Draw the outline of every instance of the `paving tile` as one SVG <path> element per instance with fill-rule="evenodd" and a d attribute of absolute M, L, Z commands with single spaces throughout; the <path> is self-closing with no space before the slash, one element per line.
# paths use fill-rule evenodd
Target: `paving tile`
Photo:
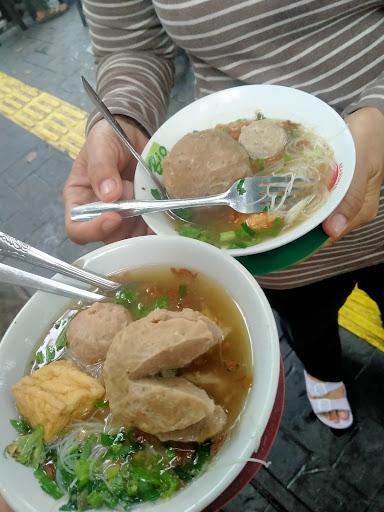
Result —
<path fill-rule="evenodd" d="M 39 168 L 54 154 L 55 150 L 50 145 L 43 141 L 39 141 L 36 145 L 23 155 L 6 170 L 3 174 L 5 183 L 14 188 L 30 175 L 35 172 L 39 172 Z"/>
<path fill-rule="evenodd" d="M 56 151 L 51 154 L 49 158 L 44 161 L 36 170 L 36 174 L 56 191 L 62 192 L 64 184 L 68 176 L 73 163 L 72 159 L 66 155 L 56 150 Z"/>
<path fill-rule="evenodd" d="M 383 472 L 383 452 L 384 426 L 377 423 L 369 418 L 365 418 L 359 425 L 357 432 L 351 441 L 345 448 L 334 466 L 339 474 L 343 474 L 348 476 L 348 482 L 354 485 L 362 494 L 368 498 L 373 498 L 384 483 Z M 384 509 L 384 502 L 382 502 L 383 507 Z"/>
<path fill-rule="evenodd" d="M 268 469 L 283 485 L 287 485 L 294 477 L 303 465 L 306 463 L 310 456 L 309 452 L 295 442 L 284 429 L 281 429 L 279 434 L 271 451 L 268 460 L 272 463 Z"/>
<path fill-rule="evenodd" d="M 37 216 L 30 211 L 24 210 L 20 208 L 16 213 L 5 222 L 1 224 L 1 230 L 18 239 L 23 241 L 28 242 L 33 232 L 38 228 L 41 223 Z"/>
<path fill-rule="evenodd" d="M 9 187 L 4 183 L 0 188 L 0 206 L 1 204 L 0 213 L 0 223 L 3 223 L 13 215 L 19 211 L 22 206 L 22 199 L 16 194 L 14 190 Z"/>
<path fill-rule="evenodd" d="M 247 485 L 241 493 L 226 506 L 224 507 L 223 512 L 264 512 L 269 503 L 263 498 L 263 497 L 259 495 L 251 485 Z"/>
<path fill-rule="evenodd" d="M 11 134 L 1 131 L 0 134 L 0 146 L 1 150 L 0 167 L 0 175 L 4 172 L 21 157 L 37 145 L 40 139 L 29 133 L 21 129 L 20 130 L 17 135 Z"/>
<path fill-rule="evenodd" d="M 384 509 L 384 485 L 378 489 L 378 491 L 372 500 L 369 506 L 364 512 L 382 512 Z"/>
<path fill-rule="evenodd" d="M 365 497 L 354 487 L 344 480 L 343 476 L 336 470 L 330 470 L 328 468 L 321 470 L 315 470 L 308 472 L 303 471 L 289 488 L 292 491 L 314 512 L 364 512 L 369 504 L 369 500 Z M 381 512 L 380 509 L 376 512 Z"/>
<path fill-rule="evenodd" d="M 361 420 L 365 417 L 369 417 L 380 423 L 384 423 L 384 403 L 383 399 L 384 393 L 384 354 L 376 349 L 369 364 L 358 376 L 355 380 L 351 392 L 351 398 L 356 410 L 355 413 Z"/>

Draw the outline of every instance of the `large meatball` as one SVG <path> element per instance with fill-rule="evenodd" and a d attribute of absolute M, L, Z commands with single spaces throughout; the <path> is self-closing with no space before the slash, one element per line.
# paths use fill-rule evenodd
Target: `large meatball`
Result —
<path fill-rule="evenodd" d="M 123 328 L 116 336 L 107 355 L 104 372 L 112 372 L 123 373 L 134 379 L 157 374 L 161 370 L 182 368 L 220 342 L 223 337 L 222 331 L 209 319 L 199 312 L 188 309 L 173 312 L 159 309 L 154 311 L 144 318 L 136 321 Z"/>
<path fill-rule="evenodd" d="M 106 366 L 104 370 L 104 379 L 106 387 L 106 393 L 114 420 L 121 422 L 125 426 L 133 426 L 151 434 L 184 429 L 200 421 L 204 418 L 213 414 L 215 407 L 214 401 L 210 399 L 207 393 L 182 377 L 166 378 L 144 378 L 136 380 L 130 380 L 128 374 Z"/>
<path fill-rule="evenodd" d="M 227 421 L 227 416 L 222 406 L 216 405 L 212 414 L 207 416 L 198 422 L 184 429 L 167 432 L 157 433 L 157 437 L 162 441 L 194 442 L 198 442 L 200 443 L 218 434 L 223 431 Z"/>
<path fill-rule="evenodd" d="M 269 120 L 263 120 L 255 121 L 247 125 L 242 127 L 240 132 L 239 141 L 244 147 L 252 159 L 264 159 L 269 158 L 283 151 L 288 139 L 285 130 L 277 124 Z"/>
<path fill-rule="evenodd" d="M 252 175 L 251 167 L 248 154 L 242 146 L 229 135 L 221 129 L 211 129 L 188 134 L 178 141 L 163 161 L 164 183 L 169 195 L 174 198 L 201 197 L 224 192 L 238 179 Z"/>
<path fill-rule="evenodd" d="M 132 321 L 131 315 L 126 308 L 120 305 L 109 303 L 94 303 L 92 306 L 79 312 L 70 323 L 67 331 L 67 335 L 69 346 L 73 354 L 83 362 L 89 364 L 93 364 L 104 360 L 114 337 L 118 332 Z"/>

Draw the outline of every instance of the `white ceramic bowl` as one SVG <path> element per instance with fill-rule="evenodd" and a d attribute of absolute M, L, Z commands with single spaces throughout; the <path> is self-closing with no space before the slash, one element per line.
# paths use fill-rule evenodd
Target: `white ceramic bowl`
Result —
<path fill-rule="evenodd" d="M 253 118 L 258 110 L 269 118 L 288 119 L 302 124 L 324 138 L 333 149 L 337 165 L 334 171 L 334 182 L 327 202 L 305 221 L 286 232 L 253 246 L 242 249 L 229 249 L 229 253 L 234 256 L 241 256 L 260 253 L 280 247 L 302 236 L 323 222 L 341 201 L 348 189 L 352 179 L 355 165 L 355 150 L 353 140 L 349 130 L 342 118 L 329 106 L 318 98 L 300 90 L 281 86 L 269 85 L 249 85 L 224 90 L 202 98 L 185 107 L 170 118 L 157 130 L 144 149 L 143 156 L 146 158 L 155 142 L 170 150 L 180 138 L 193 131 L 212 128 L 219 123 L 226 123 L 241 118 Z M 143 215 L 146 224 L 157 234 L 175 234 L 174 225 L 166 213 Z M 153 199 L 150 191 L 154 188 L 153 183 L 139 164 L 135 176 L 134 190 L 136 199 Z"/>
<path fill-rule="evenodd" d="M 90 253 L 79 260 L 81 266 L 104 275 L 126 270 L 155 265 L 188 267 L 205 274 L 222 285 L 238 304 L 247 323 L 252 346 L 253 370 L 253 384 L 240 420 L 234 430 L 229 441 L 224 445 L 205 473 L 169 500 L 134 508 L 143 512 L 195 512 L 200 511 L 222 493 L 239 473 L 252 453 L 257 448 L 271 413 L 276 393 L 279 373 L 279 344 L 276 324 L 270 307 L 261 289 L 252 276 L 235 260 L 219 249 L 197 241 L 179 237 L 148 236 L 114 243 Z M 15 432 L 8 421 L 16 417 L 17 412 L 10 394 L 10 387 L 22 377 L 33 349 L 52 324 L 69 306 L 70 300 L 38 291 L 28 302 L 14 320 L 0 344 L 0 408 L 1 412 L 0 433 L 0 492 L 17 512 L 57 512 L 60 505 L 42 491 L 33 476 L 31 469 L 16 463 L 13 459 L 5 458 L 2 453 L 5 446 L 15 438 Z M 72 281 L 62 278 L 64 282 Z"/>

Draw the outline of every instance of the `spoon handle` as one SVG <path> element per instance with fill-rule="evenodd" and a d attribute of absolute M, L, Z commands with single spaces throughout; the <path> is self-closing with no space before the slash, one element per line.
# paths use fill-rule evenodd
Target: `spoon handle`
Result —
<path fill-rule="evenodd" d="M 38 265 L 79 280 L 105 290 L 116 290 L 120 285 L 115 282 L 92 273 L 65 262 L 31 246 L 5 233 L 0 232 L 0 255 L 3 254 L 23 260 L 34 265 Z"/>
<path fill-rule="evenodd" d="M 102 100 L 83 75 L 82 80 L 83 86 L 88 96 L 99 112 L 110 125 L 111 127 L 130 151 L 139 164 L 140 163 L 150 177 L 160 190 L 161 194 L 165 197 L 165 193 L 163 184 L 158 179 L 151 171 L 144 160 L 139 153 L 138 153 L 130 142 L 126 134 Z"/>
<path fill-rule="evenodd" d="M 108 299 L 105 296 L 85 290 L 79 289 L 75 287 L 30 273 L 17 268 L 0 263 L 0 282 L 44 291 L 58 295 L 73 298 L 77 300 L 81 300 L 87 303 L 100 302 Z"/>
<path fill-rule="evenodd" d="M 128 218 L 140 215 L 184 208 L 204 207 L 222 205 L 228 205 L 228 200 L 225 193 L 219 195 L 201 198 L 180 199 L 170 200 L 140 201 L 132 200 L 120 201 L 113 203 L 107 203 L 99 202 L 91 203 L 73 208 L 71 212 L 71 221 L 85 221 L 90 220 L 106 212 L 117 212 L 124 218 Z"/>

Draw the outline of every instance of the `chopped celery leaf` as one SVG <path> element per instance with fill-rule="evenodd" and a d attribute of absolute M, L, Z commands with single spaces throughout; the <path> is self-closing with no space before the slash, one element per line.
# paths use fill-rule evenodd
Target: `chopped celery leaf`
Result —
<path fill-rule="evenodd" d="M 18 462 L 27 466 L 31 466 L 36 469 L 37 469 L 44 460 L 45 456 L 45 450 L 43 441 L 44 431 L 43 427 L 39 425 L 30 432 L 19 436 L 15 441 L 7 446 L 5 450 L 7 454 L 14 458 Z"/>
<path fill-rule="evenodd" d="M 20 419 L 18 420 L 14 419 L 9 421 L 11 424 L 19 434 L 26 434 L 30 433 L 32 429 L 29 424 L 24 421 L 25 420 Z"/>
<path fill-rule="evenodd" d="M 135 292 L 130 289 L 129 288 L 129 287 L 123 285 L 116 291 L 115 298 L 115 302 L 118 304 L 126 306 L 129 305 L 134 304 L 137 300 L 137 296 Z"/>
<path fill-rule="evenodd" d="M 55 481 L 51 479 L 45 471 L 40 467 L 39 467 L 34 471 L 34 475 L 38 481 L 41 487 L 45 492 L 56 500 L 61 498 L 64 494 L 58 486 Z"/>

